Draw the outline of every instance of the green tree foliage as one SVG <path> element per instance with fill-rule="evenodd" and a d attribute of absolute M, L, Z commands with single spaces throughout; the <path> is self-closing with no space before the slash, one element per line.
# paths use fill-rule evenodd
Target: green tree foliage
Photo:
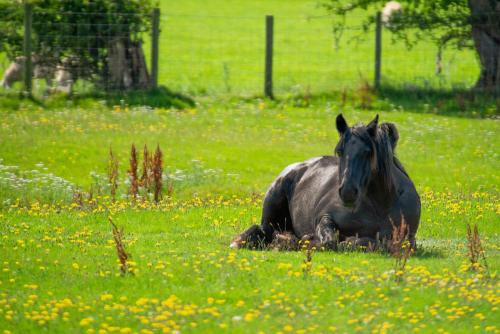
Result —
<path fill-rule="evenodd" d="M 23 20 L 23 11 L 20 3 L 6 0 L 0 0 L 0 52 L 6 52 L 10 58 L 21 55 L 23 39 L 22 36 L 23 32 L 22 28 Z"/>
<path fill-rule="evenodd" d="M 476 86 L 480 88 L 491 88 L 498 89 L 500 81 L 500 2 L 496 0 L 401 0 L 402 11 L 394 12 L 386 26 L 398 38 L 405 41 L 409 46 L 413 46 L 424 37 L 432 39 L 438 47 L 439 53 L 444 47 L 465 48 L 476 48 L 481 66 L 481 75 Z M 335 16 L 343 18 L 350 13 L 356 10 L 369 10 L 373 12 L 382 10 L 387 1 L 381 0 L 355 0 L 348 2 L 341 0 L 330 0 L 323 5 Z M 364 26 L 368 27 L 376 22 L 373 15 L 365 19 Z M 335 26 L 337 30 L 342 28 L 342 23 Z"/>
<path fill-rule="evenodd" d="M 69 66 L 73 65 L 78 68 L 78 76 L 86 78 L 96 77 L 105 78 L 109 65 L 109 55 L 112 44 L 119 40 L 123 41 L 127 48 L 132 43 L 140 43 L 143 33 L 151 29 L 151 14 L 153 7 L 152 0 L 32 0 L 33 9 L 32 30 L 32 44 L 33 54 L 42 62 L 56 64 L 61 64 L 65 59 L 78 58 L 77 62 L 68 62 Z M 0 22 L 0 52 L 6 52 L 9 58 L 13 60 L 22 54 L 24 9 L 22 1 L 0 0 L 0 14 L 2 18 Z"/>

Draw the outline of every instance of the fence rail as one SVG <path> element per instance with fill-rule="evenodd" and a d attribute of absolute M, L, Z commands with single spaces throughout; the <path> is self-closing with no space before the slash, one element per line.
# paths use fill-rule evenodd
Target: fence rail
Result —
<path fill-rule="evenodd" d="M 174 91 L 190 94 L 264 95 L 270 97 L 277 95 L 300 93 L 322 93 L 355 87 L 367 82 L 372 83 L 376 88 L 388 84 L 411 88 L 462 88 L 472 86 L 478 77 L 479 66 L 473 50 L 446 50 L 437 58 L 437 48 L 429 41 L 424 41 L 412 49 L 408 48 L 384 27 L 378 13 L 375 27 L 366 28 L 362 23 L 365 16 L 355 17 L 340 31 L 333 32 L 333 19 L 328 16 L 307 17 L 251 16 L 196 15 L 167 13 L 161 14 L 156 8 L 150 16 L 152 29 L 143 32 L 145 57 L 149 60 L 150 86 L 163 85 Z M 31 93 L 31 87 L 44 87 L 38 74 L 39 66 L 30 66 L 31 42 L 50 46 L 56 58 L 60 49 L 70 44 L 78 52 L 94 52 L 107 46 L 111 37 L 127 36 L 128 24 L 121 21 L 131 14 L 115 13 L 113 20 L 106 24 L 94 23 L 92 18 L 103 13 L 59 13 L 76 17 L 74 22 L 43 22 L 44 12 L 31 12 L 30 5 L 25 6 L 24 54 L 27 61 L 24 70 L 24 84 L 14 87 Z M 60 26 L 60 33 L 33 34 L 40 24 Z M 94 84 L 89 76 L 74 87 L 76 91 L 92 90 Z M 4 73 L 11 63 L 0 55 L 0 71 Z M 83 73 L 87 69 L 83 65 L 78 70 Z"/>

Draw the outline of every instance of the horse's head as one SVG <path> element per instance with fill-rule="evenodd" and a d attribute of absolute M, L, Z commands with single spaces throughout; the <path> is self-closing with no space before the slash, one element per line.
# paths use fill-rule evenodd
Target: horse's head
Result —
<path fill-rule="evenodd" d="M 338 114 L 336 121 L 336 125 L 340 138 L 335 150 L 339 158 L 339 179 L 340 183 L 339 194 L 342 201 L 346 206 L 353 206 L 357 204 L 358 199 L 366 193 L 369 184 L 375 174 L 381 177 L 383 184 L 390 186 L 390 175 L 393 157 L 393 153 L 398 139 L 398 133 L 395 126 L 390 123 L 384 123 L 378 127 L 378 115 L 367 125 L 357 125 L 350 128 L 341 114 Z"/>

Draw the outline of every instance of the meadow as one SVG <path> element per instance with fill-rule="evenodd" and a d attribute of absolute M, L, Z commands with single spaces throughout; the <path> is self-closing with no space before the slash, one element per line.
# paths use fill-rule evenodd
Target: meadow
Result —
<path fill-rule="evenodd" d="M 314 1 L 266 2 L 187 1 L 163 2 L 160 82 L 170 89 L 129 95 L 55 96 L 40 100 L 21 99 L 14 95 L 0 95 L 0 333 L 319 333 L 499 333 L 500 282 L 497 275 L 500 262 L 500 128 L 497 99 L 449 89 L 472 85 L 477 74 L 474 55 L 466 50 L 453 58 L 443 79 L 433 77 L 434 52 L 429 43 L 418 53 L 399 48 L 391 62 L 384 65 L 401 89 L 413 83 L 423 89 L 373 91 L 360 82 L 371 79 L 372 44 L 353 44 L 332 55 L 331 26 Z M 334 119 L 341 111 L 349 123 L 368 122 L 378 113 L 382 121 L 395 123 L 401 135 L 396 153 L 416 185 L 422 201 L 422 219 L 417 237 L 418 249 L 403 269 L 389 253 L 352 251 L 332 252 L 231 250 L 228 246 L 234 236 L 260 220 L 261 202 L 268 186 L 286 165 L 315 156 L 332 154 L 338 138 Z M 163 198 L 158 204 L 143 189 L 136 201 L 128 194 L 131 144 L 141 152 L 143 145 L 163 150 Z M 287 36 L 277 35 L 277 101 L 260 98 L 264 15 L 275 13 L 277 28 L 286 23 Z M 485 257 L 471 264 L 466 226 L 478 226 Z M 110 148 L 118 159 L 118 196 L 113 201 L 107 175 Z M 130 256 L 122 273 L 110 219 L 122 230 L 123 247 Z M 319 55 L 325 55 L 316 65 L 305 62 Z M 351 25 L 360 25 L 358 16 Z M 441 91 L 425 91 L 438 86 Z"/>
<path fill-rule="evenodd" d="M 2 270 L 0 274 L 0 327 L 12 332 L 118 332 L 263 332 L 267 333 L 344 332 L 498 332 L 498 220 L 500 213 L 498 190 L 498 124 L 497 120 L 435 115 L 401 110 L 361 110 L 354 101 L 342 109 L 349 122 L 368 121 L 378 112 L 382 120 L 396 122 L 402 138 L 397 153 L 414 180 L 422 197 L 423 211 L 418 240 L 421 249 L 410 259 L 402 281 L 395 280 L 394 258 L 384 254 L 315 252 L 309 264 L 303 252 L 233 251 L 227 247 L 233 236 L 260 219 L 260 202 L 268 184 L 288 163 L 331 152 L 338 137 L 332 123 L 341 106 L 320 103 L 307 107 L 294 107 L 292 103 L 237 99 L 224 102 L 204 101 L 195 107 L 183 110 L 154 109 L 141 107 L 111 108 L 97 103 L 92 106 L 38 109 L 27 105 L 14 112 L 4 111 L 2 117 L 0 189 L 2 242 Z M 157 205 L 146 199 L 135 204 L 126 194 L 130 144 L 154 146 L 158 143 L 163 150 L 165 181 L 173 184 L 173 194 Z M 466 225 L 478 223 L 489 266 L 472 272 L 467 258 Z M 109 146 L 119 158 L 120 198 L 113 204 L 105 187 Z M 121 276 L 108 216 L 124 231 L 124 247 L 131 255 L 130 274 Z M 80 203 L 72 199 L 76 188 L 86 191 L 101 182 L 102 193 Z"/>
<path fill-rule="evenodd" d="M 332 27 L 342 21 L 338 18 L 332 18 L 322 5 L 329 1 L 288 0 L 285 7 L 280 0 L 241 1 L 233 3 L 218 0 L 208 1 L 189 0 L 175 3 L 160 1 L 162 32 L 159 39 L 163 55 L 160 62 L 161 71 L 159 81 L 176 91 L 199 95 L 203 94 L 214 95 L 235 94 L 247 96 L 262 94 L 264 70 L 265 15 L 274 15 L 274 92 L 283 96 L 298 94 L 309 95 L 355 88 L 363 81 L 373 82 L 375 43 L 374 26 L 364 29 L 363 24 L 374 12 L 360 10 L 347 17 L 344 29 L 334 34 Z M 382 30 L 382 84 L 411 89 L 418 88 L 462 89 L 473 85 L 479 73 L 477 58 L 472 50 L 444 49 L 441 62 L 442 72 L 436 74 L 436 58 L 437 48 L 427 36 L 422 37 L 420 42 L 411 49 L 387 29 Z"/>

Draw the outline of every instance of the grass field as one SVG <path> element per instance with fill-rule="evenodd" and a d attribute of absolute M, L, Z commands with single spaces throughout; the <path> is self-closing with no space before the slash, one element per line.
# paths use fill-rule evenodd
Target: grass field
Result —
<path fill-rule="evenodd" d="M 260 100 L 216 102 L 208 99 L 192 109 L 177 111 L 144 108 L 112 109 L 100 105 L 54 109 L 26 109 L 2 112 L 0 200 L 4 209 L 0 212 L 2 267 L 0 274 L 0 327 L 13 332 L 123 332 L 266 332 L 430 332 L 498 332 L 499 283 L 496 275 L 500 259 L 498 254 L 500 205 L 498 196 L 499 174 L 499 121 L 397 111 L 363 110 L 347 105 L 343 111 L 350 123 L 370 120 L 377 111 L 383 120 L 397 123 L 401 137 L 399 155 L 415 182 L 424 202 L 419 241 L 420 251 L 410 259 L 403 281 L 395 282 L 394 259 L 384 254 L 342 253 L 314 253 L 310 271 L 305 269 L 303 252 L 231 251 L 227 246 L 232 237 L 259 219 L 261 195 L 276 174 L 288 163 L 331 152 L 337 137 L 332 120 L 339 109 L 329 104 L 297 107 Z M 104 197 L 82 207 L 70 204 L 74 185 L 86 190 L 100 178 L 89 173 L 105 174 L 110 144 L 120 160 L 120 181 L 124 182 L 130 143 L 162 146 L 165 154 L 165 173 L 173 177 L 175 199 L 165 200 L 159 207 L 146 203 L 134 207 L 126 197 L 113 205 Z M 489 271 L 468 271 L 465 225 L 478 223 L 486 252 Z M 108 216 L 125 231 L 125 249 L 132 254 L 132 275 L 120 276 Z"/>
<path fill-rule="evenodd" d="M 284 6 L 281 0 L 240 1 L 236 4 L 217 0 L 208 2 L 193 0 L 173 3 L 161 1 L 162 19 L 161 49 L 165 55 L 161 60 L 160 82 L 178 91 L 199 94 L 235 94 L 250 95 L 261 94 L 263 90 L 265 15 L 271 14 L 275 16 L 274 41 L 274 81 L 276 93 L 280 95 L 299 94 L 317 94 L 355 87 L 365 80 L 371 83 L 373 79 L 375 36 L 373 26 L 369 32 L 363 32 L 362 23 L 366 17 L 374 14 L 367 11 L 357 11 L 347 18 L 346 27 L 337 41 L 332 32 L 332 25 L 334 21 L 319 4 L 327 1 L 291 0 Z M 388 30 L 383 30 L 382 77 L 383 84 L 401 87 L 437 87 L 446 89 L 470 87 L 474 84 L 478 73 L 478 65 L 474 52 L 469 50 L 446 50 L 443 56 L 441 76 L 435 74 L 436 48 L 427 38 L 410 51 L 402 42 L 396 40 Z"/>
<path fill-rule="evenodd" d="M 305 19 L 309 16 L 321 16 L 321 9 L 310 1 L 268 2 L 187 1 L 163 2 L 160 81 L 175 92 L 196 93 L 192 99 L 159 91 L 152 93 L 95 97 L 50 97 L 40 102 L 0 94 L 0 333 L 299 333 L 500 333 L 500 282 L 497 275 L 500 262 L 500 124 L 498 118 L 498 100 L 456 92 L 405 90 L 375 92 L 359 87 L 360 71 L 370 81 L 372 49 L 370 41 L 357 46 L 353 44 L 333 55 L 328 19 Z M 306 252 L 232 250 L 227 246 L 234 236 L 260 219 L 262 195 L 285 165 L 312 157 L 331 154 L 338 138 L 333 120 L 340 111 L 350 123 L 367 122 L 379 113 L 381 121 L 395 122 L 400 132 L 397 154 L 412 178 L 422 199 L 422 220 L 417 237 L 419 248 L 402 271 L 386 253 L 339 252 L 314 252 L 309 262 Z M 450 63 L 442 83 L 432 75 L 434 55 L 429 43 L 419 54 L 397 49 L 392 62 L 382 65 L 398 85 L 414 84 L 422 88 L 468 85 L 475 81 L 474 55 L 466 52 Z M 130 144 L 153 149 L 159 144 L 164 154 L 164 195 L 171 184 L 172 193 L 157 205 L 147 197 L 134 203 L 127 194 Z M 276 14 L 277 42 L 277 89 L 280 98 L 275 101 L 239 96 L 260 94 L 264 14 Z M 487 260 L 472 268 L 467 253 L 467 224 L 478 226 Z M 130 254 L 127 274 L 121 275 L 109 217 L 123 230 L 125 250 Z M 109 147 L 119 159 L 119 194 L 116 202 L 111 202 L 107 175 Z"/>
<path fill-rule="evenodd" d="M 343 253 L 315 253 L 310 271 L 304 270 L 305 255 L 300 252 L 229 251 L 227 241 L 259 215 L 259 207 L 250 199 L 220 201 L 215 199 L 203 203 L 196 200 L 169 205 L 165 204 L 156 209 L 111 209 L 116 223 L 126 229 L 126 249 L 133 255 L 131 263 L 135 275 L 120 276 L 106 213 L 64 209 L 60 214 L 43 207 L 26 210 L 14 209 L 2 216 L 3 238 L 2 242 L 3 264 L 0 326 L 14 332 L 25 333 L 46 330 L 53 332 L 197 332 L 228 333 L 383 332 L 439 332 L 460 333 L 498 331 L 498 281 L 482 272 L 478 274 L 467 270 L 463 237 L 463 221 L 447 211 L 448 201 L 436 196 L 423 201 L 428 212 L 429 202 L 438 203 L 439 223 L 422 224 L 422 251 L 411 258 L 403 282 L 394 281 L 393 259 L 381 254 Z M 484 233 L 490 271 L 495 272 L 498 267 L 498 238 L 495 234 L 495 208 L 491 206 L 491 198 L 487 197 L 471 203 L 487 217 L 479 221 Z M 443 223 L 454 224 L 454 229 L 440 229 Z M 469 211 L 468 202 L 461 202 L 460 210 Z M 433 234 L 440 239 L 425 237 Z"/>

